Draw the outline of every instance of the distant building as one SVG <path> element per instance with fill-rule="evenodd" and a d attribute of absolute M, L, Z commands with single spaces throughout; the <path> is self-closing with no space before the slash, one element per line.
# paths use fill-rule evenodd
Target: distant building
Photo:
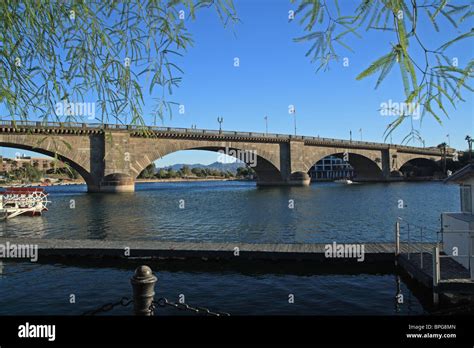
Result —
<path fill-rule="evenodd" d="M 354 168 L 347 162 L 340 158 L 333 156 L 327 156 L 321 160 L 316 163 L 310 170 L 309 174 L 312 180 L 335 180 L 343 178 L 352 178 L 354 175 Z"/>
<path fill-rule="evenodd" d="M 56 168 L 57 169 L 65 167 L 64 163 L 54 159 L 48 158 L 36 158 L 28 156 L 21 155 L 14 158 L 5 158 L 0 155 L 0 173 L 8 173 L 17 169 L 30 165 L 37 168 L 43 172 L 47 172 L 48 170 Z"/>

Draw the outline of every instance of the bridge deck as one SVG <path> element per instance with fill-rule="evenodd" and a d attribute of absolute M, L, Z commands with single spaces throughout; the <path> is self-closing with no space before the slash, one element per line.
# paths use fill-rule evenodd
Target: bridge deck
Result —
<path fill-rule="evenodd" d="M 185 259 L 190 258 L 213 259 L 231 259 L 236 260 L 240 259 L 283 260 L 318 260 L 359 262 L 354 258 L 325 258 L 325 243 L 307 244 L 261 244 L 239 243 L 181 242 L 150 240 L 146 241 L 82 240 L 50 239 L 15 237 L 0 237 L 0 245 L 14 244 L 19 245 L 37 245 L 39 257 L 48 256 L 71 257 L 79 256 L 105 258 L 109 257 L 116 258 L 174 258 Z M 395 243 L 361 243 L 364 247 L 364 261 L 394 261 Z M 421 248 L 428 252 L 436 245 L 432 243 L 422 243 L 414 245 L 417 249 Z M 401 243 L 401 252 L 408 252 L 408 245 Z M 129 256 L 124 255 L 126 250 L 130 251 Z M 235 255 L 236 248 L 238 248 L 238 256 Z"/>

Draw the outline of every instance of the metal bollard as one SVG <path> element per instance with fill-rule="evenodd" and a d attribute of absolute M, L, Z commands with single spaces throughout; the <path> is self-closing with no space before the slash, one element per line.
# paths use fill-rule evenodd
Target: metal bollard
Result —
<path fill-rule="evenodd" d="M 149 316 L 153 314 L 150 308 L 154 299 L 155 291 L 154 293 L 154 288 L 157 281 L 157 277 L 153 275 L 151 268 L 145 265 L 137 267 L 133 276 L 130 280 L 132 287 L 133 291 L 134 309 L 134 314 L 138 316 Z"/>

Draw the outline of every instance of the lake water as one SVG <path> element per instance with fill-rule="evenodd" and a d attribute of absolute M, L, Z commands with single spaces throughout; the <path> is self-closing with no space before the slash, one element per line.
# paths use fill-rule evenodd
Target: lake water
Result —
<path fill-rule="evenodd" d="M 393 242 L 393 227 L 397 217 L 425 227 L 424 238 L 435 242 L 441 211 L 459 211 L 459 195 L 457 187 L 436 182 L 344 185 L 331 183 L 317 183 L 310 187 L 258 188 L 252 182 L 194 182 L 190 183 L 155 183 L 137 184 L 136 192 L 131 194 L 87 194 L 85 186 L 48 187 L 51 202 L 48 212 L 38 218 L 20 217 L 0 223 L 0 236 L 34 236 L 40 238 L 96 239 L 120 240 L 141 239 L 188 241 L 237 241 L 255 243 L 270 243 Z M 403 278 L 399 285 L 405 299 L 404 305 L 396 306 L 394 299 L 397 289 L 397 275 L 386 269 L 363 271 L 360 275 L 338 270 L 332 274 L 311 265 L 291 266 L 240 267 L 222 266 L 216 263 L 194 265 L 184 262 L 167 262 L 153 261 L 151 265 L 158 275 L 157 294 L 175 300 L 183 293 L 188 303 L 236 314 L 418 314 L 427 310 L 423 293 Z M 35 263 L 4 261 L 0 266 L 0 314 L 78 314 L 130 294 L 129 279 L 137 263 L 106 264 L 60 263 Z M 130 313 L 130 308 L 115 308 L 110 314 Z M 185 314 L 172 308 L 159 311 L 163 314 Z M 76 304 L 69 304 L 70 294 L 76 295 Z M 294 294 L 295 303 L 288 303 L 288 294 Z"/>

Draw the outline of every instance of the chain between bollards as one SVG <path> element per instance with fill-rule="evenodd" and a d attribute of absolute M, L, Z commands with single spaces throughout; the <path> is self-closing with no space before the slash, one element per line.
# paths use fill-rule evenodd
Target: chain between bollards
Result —
<path fill-rule="evenodd" d="M 126 307 L 134 301 L 132 300 L 131 300 L 127 297 L 121 297 L 123 298 L 119 301 L 115 303 L 109 303 L 105 304 L 98 308 L 93 310 L 88 310 L 81 315 L 86 316 L 93 316 L 97 314 L 107 312 L 111 310 L 120 305 L 121 306 Z"/>
<path fill-rule="evenodd" d="M 152 305 L 150 306 L 149 310 L 153 312 L 156 308 L 156 306 L 162 307 L 169 306 L 179 310 L 187 310 L 199 314 L 207 315 L 212 316 L 230 316 L 230 313 L 222 312 L 212 311 L 207 308 L 201 307 L 194 307 L 184 303 L 177 303 L 170 301 L 163 297 L 158 299 L 158 301 L 153 301 Z"/>
<path fill-rule="evenodd" d="M 154 294 L 155 296 L 154 288 L 157 281 L 157 277 L 153 275 L 153 273 L 150 267 L 143 265 L 137 268 L 133 276 L 130 280 L 132 287 L 133 291 L 134 309 L 134 314 L 138 316 L 149 316 L 153 315 L 153 311 L 150 310 L 154 300 Z"/>

